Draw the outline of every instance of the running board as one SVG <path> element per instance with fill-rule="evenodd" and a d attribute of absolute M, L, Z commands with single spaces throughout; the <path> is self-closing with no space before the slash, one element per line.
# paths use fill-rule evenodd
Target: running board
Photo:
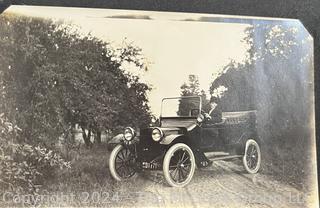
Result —
<path fill-rule="evenodd" d="M 210 161 L 227 160 L 228 159 L 240 158 L 244 156 L 242 155 L 232 155 L 228 156 L 222 156 L 213 158 L 209 158 Z"/>
<path fill-rule="evenodd" d="M 210 159 L 210 158 L 214 158 L 220 156 L 218 157 L 223 156 L 229 156 L 230 154 L 226 152 L 206 152 L 204 153 L 206 157 Z"/>

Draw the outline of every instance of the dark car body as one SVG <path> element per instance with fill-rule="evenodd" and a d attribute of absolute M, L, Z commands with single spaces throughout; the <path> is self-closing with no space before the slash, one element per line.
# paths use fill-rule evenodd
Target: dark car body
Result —
<path fill-rule="evenodd" d="M 160 142 L 155 142 L 151 137 L 151 133 L 154 127 L 146 128 L 140 130 L 139 142 L 137 144 L 137 160 L 142 164 L 149 164 L 140 166 L 147 169 L 161 168 L 162 160 L 167 149 L 172 145 L 178 142 L 186 143 L 194 151 L 199 150 L 205 152 L 223 152 L 235 155 L 239 155 L 244 154 L 244 149 L 245 143 L 248 138 L 257 138 L 256 125 L 256 111 L 243 111 L 241 112 L 223 112 L 222 117 L 222 122 L 214 124 L 204 122 L 200 125 L 195 117 L 185 118 L 187 117 L 179 118 L 161 118 L 161 123 L 159 127 L 163 132 L 165 136 Z M 196 157 L 196 161 L 200 159 Z"/>
<path fill-rule="evenodd" d="M 156 127 L 142 128 L 135 139 L 130 142 L 126 142 L 125 139 L 118 141 L 128 146 L 133 145 L 136 153 L 137 168 L 142 169 L 161 169 L 164 156 L 167 150 L 174 144 L 179 142 L 187 144 L 194 152 L 198 151 L 203 152 L 223 152 L 230 155 L 244 155 L 245 144 L 248 138 L 257 138 L 256 125 L 256 111 L 222 112 L 222 122 L 216 123 L 212 123 L 204 121 L 200 123 L 197 119 L 201 111 L 201 97 L 197 96 L 183 97 L 189 99 L 195 98 L 200 100 L 200 108 L 194 115 L 177 117 L 178 116 L 168 117 L 160 116 L 160 125 Z M 163 138 L 160 142 L 152 140 L 152 132 L 154 128 L 159 128 L 163 133 Z M 201 160 L 196 153 L 195 158 L 198 163 Z M 167 99 L 177 99 L 175 98 L 164 98 Z"/>
<path fill-rule="evenodd" d="M 220 160 L 224 160 L 237 158 L 242 159 L 245 170 L 251 174 L 257 173 L 260 167 L 261 161 L 261 155 L 256 128 L 256 111 L 223 112 L 221 122 L 216 123 L 201 110 L 202 106 L 202 101 L 200 96 L 168 98 L 163 99 L 159 125 L 146 128 L 141 128 L 137 134 L 131 126 L 126 128 L 123 135 L 118 136 L 119 144 L 115 146 L 110 155 L 109 162 L 109 169 L 113 178 L 120 181 L 133 177 L 138 172 L 144 170 L 163 170 L 164 177 L 169 185 L 175 187 L 185 187 L 191 180 L 195 171 L 196 167 L 201 168 L 208 167 L 213 161 Z M 204 153 L 214 154 L 210 157 Z"/>

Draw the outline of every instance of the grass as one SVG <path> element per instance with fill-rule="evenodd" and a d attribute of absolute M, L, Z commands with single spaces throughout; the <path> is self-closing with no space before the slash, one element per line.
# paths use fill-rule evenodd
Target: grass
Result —
<path fill-rule="evenodd" d="M 103 143 L 99 146 L 95 146 L 91 149 L 87 149 L 84 147 L 80 148 L 77 159 L 72 161 L 72 169 L 58 173 L 56 178 L 48 183 L 44 186 L 44 193 L 50 193 L 50 195 L 57 195 L 62 194 L 70 197 L 69 198 L 59 199 L 55 202 L 57 206 L 99 206 L 103 207 L 111 205 L 114 206 L 129 206 L 132 202 L 132 197 L 123 194 L 137 189 L 136 186 L 135 181 L 121 182 L 117 182 L 111 178 L 108 167 L 109 152 L 108 152 L 106 144 Z M 44 206 L 49 205 L 45 202 Z"/>
<path fill-rule="evenodd" d="M 313 148 L 312 143 L 309 138 L 311 138 L 309 134 L 298 130 L 294 131 L 292 130 L 282 135 L 281 138 L 276 138 L 264 145 L 262 156 L 262 172 L 280 181 L 287 183 L 304 192 L 309 192 L 313 187 L 312 180 L 316 175 L 315 158 L 313 158 Z"/>

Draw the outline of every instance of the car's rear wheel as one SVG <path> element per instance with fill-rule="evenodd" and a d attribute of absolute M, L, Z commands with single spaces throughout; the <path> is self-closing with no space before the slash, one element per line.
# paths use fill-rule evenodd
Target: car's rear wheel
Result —
<path fill-rule="evenodd" d="M 120 181 L 128 179 L 138 174 L 136 172 L 135 161 L 135 156 L 132 150 L 120 144 L 118 144 L 112 151 L 110 155 L 109 162 L 109 169 L 112 176 L 115 180 Z"/>
<path fill-rule="evenodd" d="M 193 153 L 191 149 L 186 144 L 180 143 L 178 143 L 169 148 L 164 158 L 163 164 L 163 168 L 164 176 L 168 184 L 173 187 L 183 187 L 188 184 L 191 180 L 193 176 L 195 169 L 196 164 L 195 163 L 195 158 Z"/>
<path fill-rule="evenodd" d="M 243 164 L 247 172 L 251 174 L 257 173 L 259 171 L 261 163 L 261 155 L 260 148 L 258 144 L 255 140 L 251 139 L 248 139 L 245 146 L 245 152 L 243 158 Z"/>

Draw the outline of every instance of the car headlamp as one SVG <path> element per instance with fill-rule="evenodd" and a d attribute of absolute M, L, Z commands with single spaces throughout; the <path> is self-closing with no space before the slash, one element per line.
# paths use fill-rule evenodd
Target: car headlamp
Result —
<path fill-rule="evenodd" d="M 126 128 L 125 128 L 124 132 L 124 136 L 125 140 L 130 141 L 134 138 L 135 134 L 135 132 L 133 128 L 129 127 L 128 127 Z"/>
<path fill-rule="evenodd" d="M 152 139 L 157 142 L 161 140 L 163 138 L 163 134 L 162 130 L 158 128 L 154 128 L 152 132 Z"/>

